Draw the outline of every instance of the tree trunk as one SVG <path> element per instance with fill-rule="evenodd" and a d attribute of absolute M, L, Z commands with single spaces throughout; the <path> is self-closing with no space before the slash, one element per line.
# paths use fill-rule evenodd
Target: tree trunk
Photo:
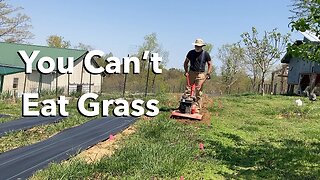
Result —
<path fill-rule="evenodd" d="M 253 79 L 251 81 L 251 88 L 254 93 L 256 90 L 256 86 L 257 82 L 256 84 L 257 78 L 255 72 L 253 75 Z"/>
<path fill-rule="evenodd" d="M 271 79 L 271 83 L 270 87 L 271 85 L 271 89 L 270 93 L 273 94 L 274 94 L 274 80 L 275 74 L 273 71 Z"/>
<path fill-rule="evenodd" d="M 230 95 L 228 94 L 230 94 L 229 91 L 230 87 L 231 86 L 227 85 L 225 90 L 226 94 Z"/>
<path fill-rule="evenodd" d="M 152 92 L 155 93 L 155 85 L 156 75 L 155 73 L 152 81 Z"/>
<path fill-rule="evenodd" d="M 267 72 L 263 72 L 262 74 L 261 83 L 260 87 L 262 96 L 266 95 L 265 94 L 264 90 L 265 78 L 265 73 Z"/>

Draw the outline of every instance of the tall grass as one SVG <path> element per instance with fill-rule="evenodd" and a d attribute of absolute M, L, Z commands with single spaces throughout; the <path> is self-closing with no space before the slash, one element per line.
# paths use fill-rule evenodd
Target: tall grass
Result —
<path fill-rule="evenodd" d="M 0 93 L 0 100 L 6 100 L 12 98 L 12 95 L 10 91 L 4 91 Z"/>

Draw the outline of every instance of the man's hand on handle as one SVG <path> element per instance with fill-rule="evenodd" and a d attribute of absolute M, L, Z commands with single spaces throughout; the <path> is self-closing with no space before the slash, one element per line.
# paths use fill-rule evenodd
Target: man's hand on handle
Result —
<path fill-rule="evenodd" d="M 206 75 L 206 79 L 209 79 L 207 80 L 211 79 L 211 77 L 210 73 L 207 73 Z"/>

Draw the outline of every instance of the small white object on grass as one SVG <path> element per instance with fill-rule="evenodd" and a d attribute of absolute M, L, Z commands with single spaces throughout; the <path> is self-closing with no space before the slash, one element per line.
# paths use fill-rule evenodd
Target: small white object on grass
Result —
<path fill-rule="evenodd" d="M 301 99 L 299 99 L 294 102 L 298 105 L 296 106 L 302 106 L 303 105 L 303 101 L 302 103 Z"/>

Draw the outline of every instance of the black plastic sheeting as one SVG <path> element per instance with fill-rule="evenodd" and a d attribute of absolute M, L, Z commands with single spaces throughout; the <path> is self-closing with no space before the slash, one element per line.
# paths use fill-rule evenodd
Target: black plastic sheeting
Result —
<path fill-rule="evenodd" d="M 0 123 L 0 137 L 4 135 L 8 132 L 12 131 L 25 130 L 31 128 L 35 126 L 48 124 L 57 122 L 63 119 L 65 117 L 60 116 L 50 117 L 46 117 L 41 116 L 37 117 L 26 117 L 19 119 L 6 122 L 2 123 Z"/>
<path fill-rule="evenodd" d="M 132 117 L 106 117 L 108 118 L 103 118 L 92 120 L 86 123 L 73 128 L 67 129 L 48 139 L 35 144 L 19 148 L 0 154 L 0 179 L 15 179 L 20 178 L 24 179 L 29 177 L 36 171 L 45 167 L 52 162 L 59 162 L 68 158 L 104 140 L 108 139 L 111 134 L 113 135 L 125 129 L 135 122 L 136 118 Z"/>
<path fill-rule="evenodd" d="M 6 118 L 11 117 L 9 115 L 1 114 L 0 113 L 0 118 Z"/>

